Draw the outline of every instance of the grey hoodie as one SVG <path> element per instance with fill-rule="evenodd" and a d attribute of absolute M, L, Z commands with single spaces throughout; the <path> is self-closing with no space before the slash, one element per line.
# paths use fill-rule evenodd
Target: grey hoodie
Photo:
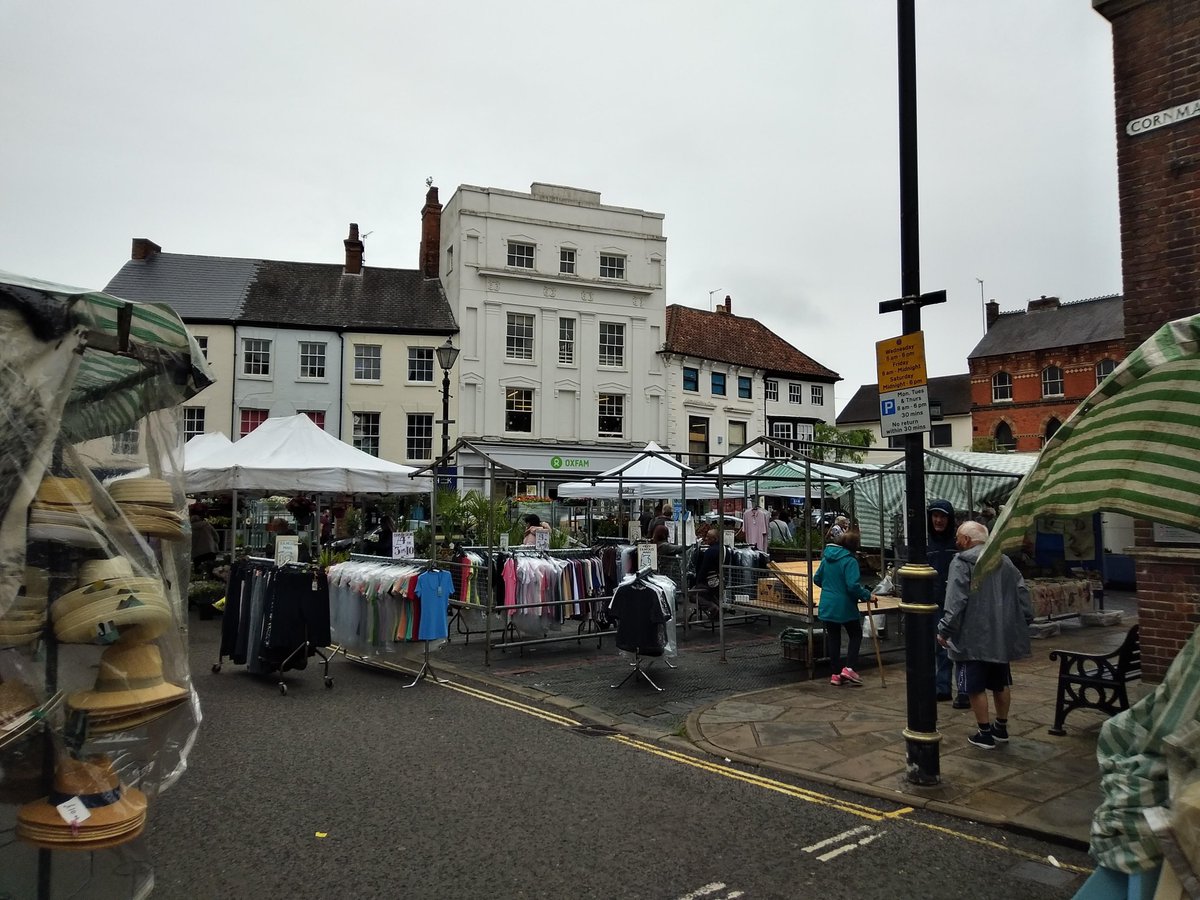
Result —
<path fill-rule="evenodd" d="M 1031 650 L 1028 626 L 1034 619 L 1029 591 L 1019 571 L 1008 557 L 1002 555 L 1000 567 L 989 575 L 975 593 L 970 590 L 973 571 L 983 548 L 981 543 L 958 553 L 950 563 L 946 594 L 945 612 L 937 627 L 938 633 L 948 638 L 953 645 L 947 648 L 949 657 L 956 661 L 972 660 L 1003 663 L 1030 656 Z"/>

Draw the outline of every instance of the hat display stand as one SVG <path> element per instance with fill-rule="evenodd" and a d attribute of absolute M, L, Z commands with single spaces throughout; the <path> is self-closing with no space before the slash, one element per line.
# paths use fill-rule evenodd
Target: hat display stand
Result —
<path fill-rule="evenodd" d="M 11 495 L 0 498 L 0 712 L 0 816 L 9 834 L 0 843 L 0 894 L 41 899 L 64 897 L 143 898 L 153 889 L 154 875 L 143 834 L 159 793 L 181 776 L 199 723 L 199 709 L 190 681 L 181 597 L 186 597 L 186 554 L 176 550 L 187 534 L 184 522 L 182 403 L 211 384 L 211 374 L 195 340 L 167 305 L 145 306 L 0 272 L 0 363 L 10 381 L 0 380 L 0 402 L 22 414 L 0 433 L 0 462 L 17 475 Z M 148 473 L 110 491 L 102 481 L 138 470 Z"/>

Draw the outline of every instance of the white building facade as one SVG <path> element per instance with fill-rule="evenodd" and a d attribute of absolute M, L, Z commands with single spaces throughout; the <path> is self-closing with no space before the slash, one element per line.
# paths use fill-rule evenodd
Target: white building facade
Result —
<path fill-rule="evenodd" d="M 528 469 L 564 470 L 562 479 L 619 465 L 650 440 L 664 442 L 667 428 L 667 372 L 658 351 L 664 342 L 665 262 L 663 214 L 602 204 L 598 192 L 536 183 L 528 193 L 461 185 L 445 206 L 441 217 L 439 266 L 442 285 L 460 328 L 457 370 L 457 432 L 502 462 Z M 466 452 L 459 457 L 465 488 L 482 487 L 483 461 Z"/>

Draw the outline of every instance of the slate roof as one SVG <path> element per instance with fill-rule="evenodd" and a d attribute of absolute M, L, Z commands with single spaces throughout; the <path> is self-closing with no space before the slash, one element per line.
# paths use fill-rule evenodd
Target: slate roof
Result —
<path fill-rule="evenodd" d="M 186 321 L 199 321 L 405 333 L 455 333 L 458 327 L 439 280 L 424 278 L 420 270 L 363 267 L 362 275 L 344 275 L 343 265 L 156 253 L 147 260 L 128 260 L 104 290 L 125 299 L 167 303 Z"/>
<path fill-rule="evenodd" d="M 971 414 L 970 373 L 928 378 L 928 395 L 931 402 L 941 402 L 943 417 Z M 836 418 L 836 425 L 878 421 L 880 417 L 878 383 L 861 386 Z"/>
<path fill-rule="evenodd" d="M 754 319 L 721 312 L 710 312 L 676 304 L 666 306 L 666 352 L 749 367 L 765 368 L 769 373 L 790 376 L 802 376 L 835 382 L 842 379 L 839 374 L 817 362 Z"/>
<path fill-rule="evenodd" d="M 972 359 L 1124 339 L 1123 297 L 1119 294 L 1062 304 L 1056 308 L 1002 312 L 967 357 Z"/>

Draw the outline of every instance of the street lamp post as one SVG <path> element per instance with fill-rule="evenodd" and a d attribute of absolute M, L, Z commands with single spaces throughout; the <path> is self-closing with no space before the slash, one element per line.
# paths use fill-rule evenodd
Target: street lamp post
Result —
<path fill-rule="evenodd" d="M 445 473 L 446 463 L 445 459 L 449 452 L 449 426 L 452 422 L 449 417 L 450 381 L 450 372 L 459 354 L 460 350 L 453 345 L 452 338 L 448 337 L 445 343 L 437 348 L 435 352 L 439 364 L 443 371 L 442 392 L 442 445 L 441 452 L 442 458 L 441 475 Z"/>

